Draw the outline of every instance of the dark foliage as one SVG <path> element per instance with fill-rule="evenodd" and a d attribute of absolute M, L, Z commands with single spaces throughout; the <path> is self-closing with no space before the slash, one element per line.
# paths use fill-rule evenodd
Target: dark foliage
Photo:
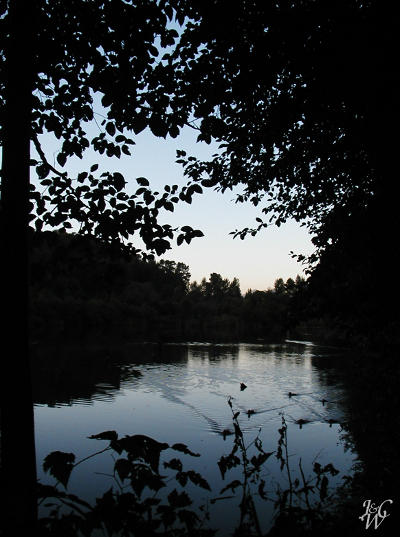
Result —
<path fill-rule="evenodd" d="M 122 335 L 130 339 L 192 339 L 215 340 L 262 338 L 268 340 L 278 340 L 285 336 L 287 329 L 299 320 L 293 316 L 295 300 L 305 285 L 304 279 L 298 277 L 295 281 L 289 278 L 286 283 L 281 279 L 277 280 L 273 290 L 261 291 L 249 291 L 242 297 L 238 279 L 229 280 L 216 273 L 211 274 L 208 281 L 204 278 L 199 284 L 190 282 L 189 268 L 185 264 L 162 260 L 157 262 L 126 254 L 124 248 L 112 247 L 92 238 L 56 232 L 31 232 L 31 338 L 45 340 L 63 337 L 70 339 L 90 338 L 95 335 Z"/>

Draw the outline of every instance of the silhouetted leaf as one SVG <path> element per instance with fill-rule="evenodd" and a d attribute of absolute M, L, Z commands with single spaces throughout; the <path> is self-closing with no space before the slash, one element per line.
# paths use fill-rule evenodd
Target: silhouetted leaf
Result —
<path fill-rule="evenodd" d="M 179 459 L 175 458 L 174 458 L 169 461 L 167 461 L 163 463 L 165 468 L 172 468 L 170 469 L 181 471 L 182 469 L 182 463 Z"/>
<path fill-rule="evenodd" d="M 145 177 L 140 177 L 136 178 L 137 183 L 142 186 L 149 186 L 150 183 L 149 182 Z"/>
<path fill-rule="evenodd" d="M 185 487 L 188 481 L 188 477 L 187 472 L 178 471 L 175 477 L 176 479 L 182 487 Z"/>
<path fill-rule="evenodd" d="M 207 490 L 211 490 L 209 485 L 207 481 L 198 473 L 192 470 L 188 470 L 187 474 L 192 483 L 198 486 Z"/>
<path fill-rule="evenodd" d="M 115 125 L 112 123 L 110 122 L 106 124 L 106 131 L 107 131 L 109 135 L 114 136 L 115 132 Z"/>
<path fill-rule="evenodd" d="M 161 476 L 154 472 L 148 467 L 141 464 L 134 464 L 131 473 L 131 485 L 136 494 L 140 496 L 144 488 L 147 486 L 150 490 L 157 491 L 166 486 Z"/>
<path fill-rule="evenodd" d="M 119 447 L 120 447 L 128 453 L 128 459 L 132 461 L 137 459 L 141 459 L 150 465 L 152 469 L 156 472 L 158 471 L 160 452 L 166 449 L 170 446 L 165 443 L 160 443 L 153 439 L 144 435 L 134 435 L 132 436 L 127 436 L 118 440 Z"/>
<path fill-rule="evenodd" d="M 172 446 L 171 445 L 171 449 L 190 455 L 194 457 L 200 457 L 200 454 L 192 452 L 185 444 L 179 443 L 177 443 Z"/>
<path fill-rule="evenodd" d="M 203 237 L 204 235 L 204 233 L 200 230 L 194 230 L 192 234 L 195 237 Z"/>
<path fill-rule="evenodd" d="M 241 482 L 237 480 L 234 480 L 223 488 L 222 490 L 221 488 L 220 495 L 230 489 L 233 493 L 237 487 L 240 486 L 241 486 Z"/>
<path fill-rule="evenodd" d="M 132 462 L 126 459 L 119 458 L 115 463 L 114 468 L 114 469 L 117 474 L 122 481 L 128 477 L 131 473 L 133 469 L 133 467 Z"/>
<path fill-rule="evenodd" d="M 174 489 L 168 496 L 168 500 L 171 506 L 171 507 L 178 508 L 186 507 L 192 504 L 192 502 L 188 495 L 185 491 L 178 493 L 176 489 Z"/>
<path fill-rule="evenodd" d="M 117 440 L 118 436 L 117 432 L 112 430 L 113 431 L 105 431 L 88 437 L 89 439 L 108 440 L 112 441 L 113 440 Z"/>
<path fill-rule="evenodd" d="M 263 452 L 264 453 L 260 453 L 258 456 L 254 456 L 251 458 L 251 462 L 255 467 L 259 468 L 274 452 L 267 453 Z"/>
<path fill-rule="evenodd" d="M 125 186 L 126 182 L 124 177 L 121 173 L 117 172 L 116 171 L 113 175 L 113 185 L 117 191 L 121 191 Z"/>
<path fill-rule="evenodd" d="M 57 162 L 62 166 L 64 166 L 66 162 L 67 158 L 66 154 L 61 152 L 57 156 Z"/>
<path fill-rule="evenodd" d="M 43 471 L 48 472 L 66 487 L 72 470 L 75 459 L 75 455 L 72 453 L 67 453 L 58 451 L 54 451 L 45 457 L 43 464 Z"/>

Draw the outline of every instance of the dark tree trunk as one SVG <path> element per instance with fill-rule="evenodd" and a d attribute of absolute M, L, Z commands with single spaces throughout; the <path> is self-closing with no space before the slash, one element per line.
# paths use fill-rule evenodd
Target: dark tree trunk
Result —
<path fill-rule="evenodd" d="M 33 1 L 13 0 L 9 8 L 10 36 L 6 53 L 6 106 L 3 129 L 2 196 L 1 204 L 2 246 L 2 263 L 3 273 L 1 295 L 3 316 L 1 390 L 2 397 L 1 432 L 2 481 L 4 493 L 2 503 L 2 522 L 6 527 L 6 535 L 33 535 L 37 512 L 36 489 L 36 471 L 32 393 L 28 346 L 28 229 L 29 207 L 29 172 L 33 71 L 33 23 L 35 11 Z"/>

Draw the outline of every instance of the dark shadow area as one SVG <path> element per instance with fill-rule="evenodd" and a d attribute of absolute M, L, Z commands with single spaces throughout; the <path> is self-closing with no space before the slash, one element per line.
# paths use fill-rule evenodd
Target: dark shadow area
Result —
<path fill-rule="evenodd" d="M 95 339 L 120 338 L 126 341 L 152 340 L 157 341 L 196 340 L 220 342 L 261 339 L 275 341 L 283 338 L 290 327 L 298 322 L 293 313 L 298 294 L 303 292 L 306 282 L 301 278 L 276 281 L 274 289 L 263 291 L 249 291 L 243 296 L 237 279 L 229 280 L 216 273 L 198 283 L 190 283 L 189 267 L 182 263 L 146 261 L 132 255 L 127 256 L 124 250 L 107 246 L 92 238 L 62 233 L 31 231 L 31 340 L 36 341 L 90 341 Z"/>

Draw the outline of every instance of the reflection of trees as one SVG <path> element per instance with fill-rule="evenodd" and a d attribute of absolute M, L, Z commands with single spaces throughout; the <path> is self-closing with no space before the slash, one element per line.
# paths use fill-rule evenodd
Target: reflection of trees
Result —
<path fill-rule="evenodd" d="M 35 349 L 33 358 L 34 362 L 33 373 L 33 389 L 34 403 L 53 405 L 60 404 L 69 404 L 77 400 L 90 401 L 98 397 L 101 392 L 108 397 L 112 398 L 114 394 L 120 387 L 124 370 L 119 363 L 114 361 L 106 351 L 91 351 L 87 349 L 62 347 L 60 348 L 48 347 L 46 348 Z M 104 382 L 105 388 L 97 387 Z"/>
<path fill-rule="evenodd" d="M 199 358 L 203 360 L 217 361 L 222 360 L 236 360 L 239 356 L 239 351 L 240 349 L 238 343 L 233 345 L 213 345 L 189 346 L 188 350 L 189 352 L 189 357 L 195 358 L 195 359 Z"/>
<path fill-rule="evenodd" d="M 358 510 L 366 498 L 382 499 L 398 497 L 397 485 L 399 474 L 397 460 L 400 447 L 400 436 L 398 428 L 398 410 L 400 403 L 400 394 L 394 379 L 398 377 L 398 364 L 395 357 L 380 356 L 380 368 L 376 364 L 376 356 L 358 355 L 354 353 L 349 354 L 314 357 L 313 362 L 314 370 L 319 382 L 329 387 L 337 385 L 342 386 L 342 397 L 336 403 L 341 410 L 348 410 L 346 418 L 342 425 L 341 439 L 344 447 L 359 455 L 355 465 L 356 474 L 351 486 L 354 504 Z M 390 517 L 384 524 L 387 536 L 393 534 Z M 355 526 L 354 531 L 360 531 Z"/>
<path fill-rule="evenodd" d="M 341 384 L 343 388 L 343 399 L 337 403 L 350 410 L 342 426 L 341 438 L 344 448 L 359 454 L 354 466 L 356 472 L 350 484 L 350 492 L 352 499 L 348 506 L 343 505 L 342 520 L 346 519 L 346 534 L 361 535 L 366 527 L 361 528 L 354 519 L 354 512 L 359 510 L 365 500 L 370 498 L 379 503 L 387 498 L 398 499 L 398 482 L 399 478 L 398 455 L 400 448 L 400 432 L 398 428 L 398 411 L 400 403 L 400 394 L 395 380 L 398 376 L 399 366 L 395 356 L 380 355 L 378 368 L 376 361 L 376 356 L 351 353 L 349 356 L 333 356 L 327 360 L 324 356 L 314 362 L 319 379 L 323 382 Z M 392 515 L 382 525 L 383 535 L 395 535 L 396 518 Z"/>
<path fill-rule="evenodd" d="M 139 372 L 130 364 L 135 363 L 167 361 L 178 362 L 187 360 L 187 350 L 183 347 L 173 347 L 150 344 L 139 344 L 120 347 L 104 347 L 98 348 L 67 346 L 62 345 L 57 346 L 38 347 L 34 346 L 32 351 L 34 403 L 53 405 L 58 404 L 69 404 L 77 400 L 89 401 L 97 399 L 112 399 L 123 383 L 130 382 L 139 376 Z"/>
<path fill-rule="evenodd" d="M 394 379 L 398 378 L 399 367 L 396 358 L 392 356 L 381 359 L 383 367 L 377 368 L 373 359 L 365 356 L 357 356 L 352 363 L 347 364 L 344 384 L 347 389 L 349 405 L 352 411 L 351 418 L 346 425 L 345 429 L 352 437 L 363 464 L 364 472 L 359 478 L 364 495 L 369 493 L 376 497 L 397 497 L 399 472 L 397 459 L 400 448 L 400 432 L 398 428 L 398 411 L 400 404 L 400 394 L 396 383 Z"/>

